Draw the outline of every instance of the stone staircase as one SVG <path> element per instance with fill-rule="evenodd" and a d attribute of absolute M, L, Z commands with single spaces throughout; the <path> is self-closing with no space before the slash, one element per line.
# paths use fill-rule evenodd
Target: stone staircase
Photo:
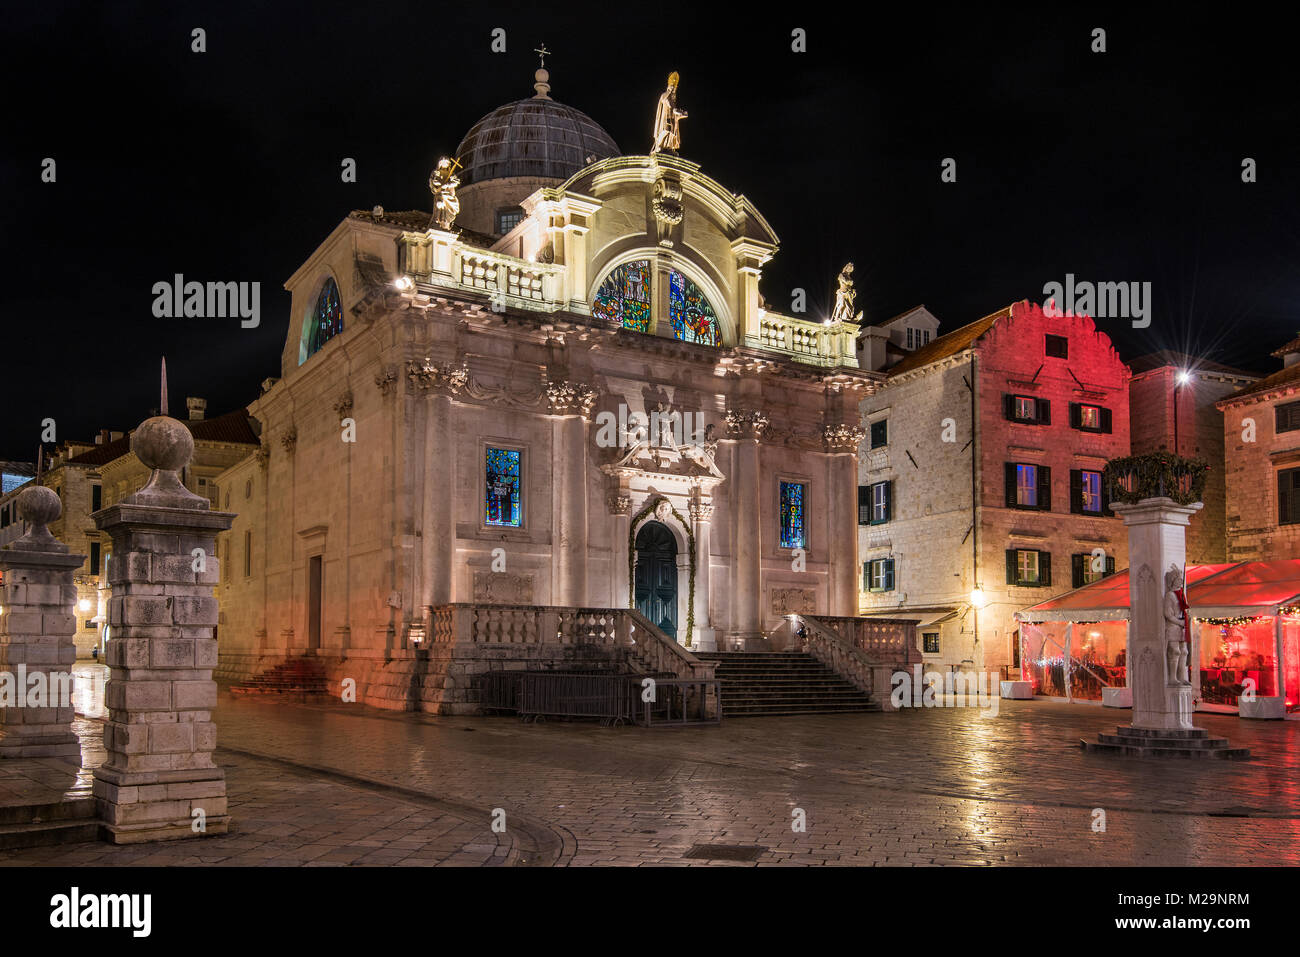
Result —
<path fill-rule="evenodd" d="M 231 685 L 229 689 L 232 694 L 251 697 L 258 696 L 290 697 L 294 699 L 316 698 L 328 694 L 325 670 L 321 662 L 313 658 L 294 658 L 273 667 L 267 671 L 241 682 Z"/>
<path fill-rule="evenodd" d="M 99 838 L 99 825 L 94 798 L 88 794 L 79 797 L 39 804 L 18 804 L 0 805 L 0 850 L 16 849 L 93 841 Z"/>
<path fill-rule="evenodd" d="M 880 705 L 812 656 L 803 652 L 695 652 L 696 658 L 716 663 L 716 675 L 720 682 L 723 718 L 881 711 Z"/>
<path fill-rule="evenodd" d="M 1096 742 L 1081 740 L 1081 747 L 1089 753 L 1105 753 L 1144 757 L 1168 757 L 1194 759 L 1213 758 L 1235 760 L 1247 759 L 1251 756 L 1248 748 L 1230 746 L 1228 738 L 1212 738 L 1205 729 L 1171 730 L 1135 728 L 1129 726 L 1118 726 L 1116 734 L 1100 733 Z"/>

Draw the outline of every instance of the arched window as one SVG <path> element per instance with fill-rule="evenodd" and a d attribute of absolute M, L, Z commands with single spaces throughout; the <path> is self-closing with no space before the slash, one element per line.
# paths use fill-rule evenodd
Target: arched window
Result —
<path fill-rule="evenodd" d="M 593 313 L 596 317 L 621 324 L 625 328 L 643 332 L 650 332 L 651 302 L 651 274 L 649 260 L 635 260 L 620 265 L 608 275 L 597 291 L 593 305 Z"/>
<path fill-rule="evenodd" d="M 333 278 L 327 278 L 319 294 L 305 332 L 305 351 L 304 360 L 317 352 L 332 338 L 343 331 L 343 317 L 338 287 Z"/>
<path fill-rule="evenodd" d="M 696 284 L 674 268 L 669 273 L 670 288 L 669 305 L 669 319 L 675 338 L 688 342 L 717 346 L 720 342 L 718 319 L 711 305 Z"/>

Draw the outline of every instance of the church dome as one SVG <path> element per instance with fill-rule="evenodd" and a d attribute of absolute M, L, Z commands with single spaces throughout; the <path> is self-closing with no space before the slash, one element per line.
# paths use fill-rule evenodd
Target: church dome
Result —
<path fill-rule="evenodd" d="M 594 161 L 620 154 L 617 145 L 602 127 L 584 113 L 550 98 L 547 70 L 541 69 L 536 72 L 536 96 L 500 106 L 476 122 L 458 146 L 457 155 L 463 168 L 457 172 L 462 185 L 502 178 L 525 177 L 565 180 Z"/>

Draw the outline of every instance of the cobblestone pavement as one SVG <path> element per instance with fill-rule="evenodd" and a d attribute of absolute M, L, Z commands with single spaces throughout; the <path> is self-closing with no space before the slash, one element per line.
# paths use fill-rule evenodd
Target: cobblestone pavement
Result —
<path fill-rule="evenodd" d="M 683 857 L 696 844 L 757 845 L 759 865 L 1055 864 L 1060 865 L 1279 865 L 1300 863 L 1300 724 L 1198 715 L 1197 724 L 1255 750 L 1250 762 L 1132 759 L 1083 754 L 1077 742 L 1126 720 L 1129 713 L 1082 705 L 1002 701 L 999 716 L 986 718 L 978 709 L 929 709 L 896 713 L 729 720 L 719 728 L 651 730 L 562 723 L 523 725 L 510 718 L 439 718 L 338 705 L 308 706 L 241 701 L 222 695 L 217 718 L 222 749 L 217 758 L 228 770 L 236 834 L 140 851 L 88 845 L 9 853 L 0 863 L 390 863 L 477 863 L 710 865 L 720 861 Z M 488 826 L 495 807 L 506 812 L 506 835 L 494 835 Z M 1106 811 L 1106 831 L 1093 831 L 1094 808 Z M 806 815 L 806 832 L 791 829 L 796 807 Z M 436 835 L 422 829 L 433 818 L 444 829 Z"/>

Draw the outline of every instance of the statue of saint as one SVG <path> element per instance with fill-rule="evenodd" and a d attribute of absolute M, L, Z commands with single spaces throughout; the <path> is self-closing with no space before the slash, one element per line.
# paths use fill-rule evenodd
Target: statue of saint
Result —
<path fill-rule="evenodd" d="M 831 318 L 831 322 L 858 322 L 861 318 L 861 313 L 854 314 L 854 310 L 856 299 L 856 290 L 852 276 L 854 269 L 853 262 L 848 262 L 843 268 L 838 277 L 838 287 L 836 292 L 835 303 Z"/>
<path fill-rule="evenodd" d="M 675 152 L 680 148 L 680 120 L 686 118 L 688 114 L 676 108 L 676 92 L 679 79 L 679 74 L 675 71 L 669 75 L 666 91 L 659 98 L 654 127 L 654 141 L 649 154 L 654 155 L 666 148 Z"/>
<path fill-rule="evenodd" d="M 1163 602 L 1163 615 L 1165 622 L 1165 631 L 1167 670 L 1167 685 L 1186 686 L 1190 684 L 1187 676 L 1188 662 L 1188 606 L 1182 584 L 1182 574 L 1176 565 L 1171 565 L 1165 576 L 1165 594 Z"/>
<path fill-rule="evenodd" d="M 455 176 L 453 162 L 444 156 L 438 163 L 429 180 L 429 187 L 435 198 L 434 209 L 434 223 L 439 229 L 449 230 L 460 210 L 460 203 L 455 192 L 461 181 Z"/>

